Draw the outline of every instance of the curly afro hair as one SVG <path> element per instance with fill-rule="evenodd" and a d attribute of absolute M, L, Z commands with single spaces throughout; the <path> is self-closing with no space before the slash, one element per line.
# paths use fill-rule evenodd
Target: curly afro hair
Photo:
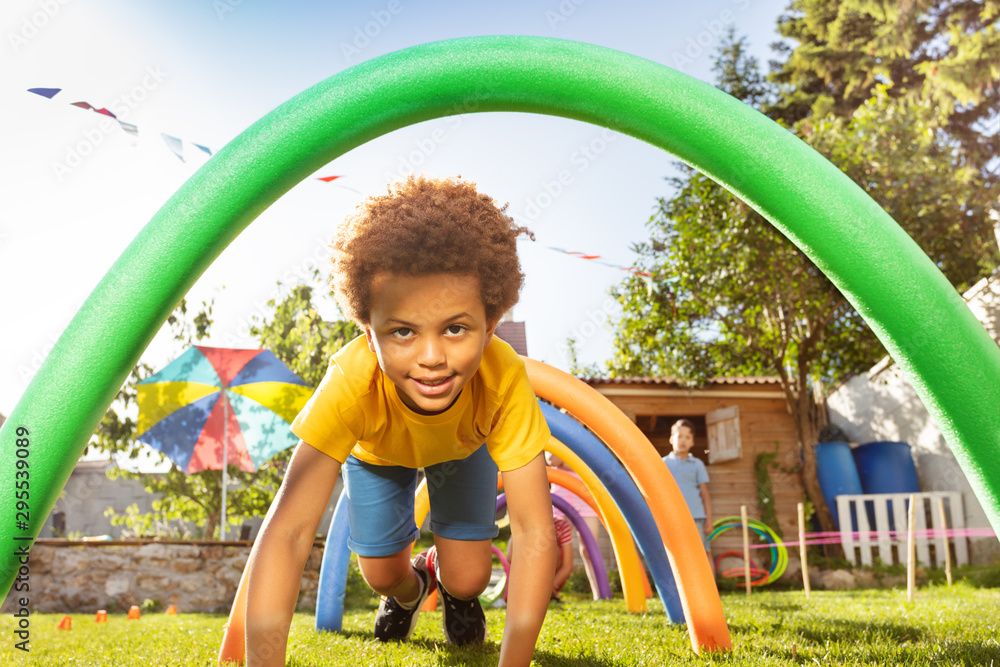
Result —
<path fill-rule="evenodd" d="M 341 224 L 332 242 L 330 284 L 344 313 L 364 327 L 370 324 L 372 283 L 375 276 L 385 273 L 414 277 L 445 273 L 476 276 L 479 280 L 481 297 L 488 321 L 495 322 L 516 303 L 524 280 L 516 249 L 516 240 L 522 233 L 534 240 L 528 228 L 518 226 L 492 198 L 477 191 L 474 183 L 455 179 L 436 179 L 410 175 L 405 180 L 390 184 L 385 195 L 369 197 Z"/>

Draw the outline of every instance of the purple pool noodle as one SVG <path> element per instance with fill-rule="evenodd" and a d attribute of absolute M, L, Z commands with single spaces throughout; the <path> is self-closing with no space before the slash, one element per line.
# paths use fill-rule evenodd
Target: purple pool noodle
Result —
<path fill-rule="evenodd" d="M 563 498 L 556 496 L 552 496 L 552 502 L 555 507 L 564 513 L 577 530 L 586 549 L 595 573 L 598 587 L 598 598 L 603 599 L 612 599 L 606 567 L 594 537 L 587 525 L 573 507 Z M 497 511 L 506 507 L 506 496 L 502 492 L 497 499 Z"/>

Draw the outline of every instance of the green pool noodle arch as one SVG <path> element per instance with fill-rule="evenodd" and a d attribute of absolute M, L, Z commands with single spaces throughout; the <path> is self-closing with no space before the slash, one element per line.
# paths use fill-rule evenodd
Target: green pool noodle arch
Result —
<path fill-rule="evenodd" d="M 367 61 L 326 79 L 276 108 L 217 153 L 172 196 L 141 231 L 86 300 L 43 363 L 0 432 L 2 583 L 7 592 L 18 574 L 17 548 L 37 535 L 88 440 L 127 375 L 175 305 L 210 264 L 247 225 L 290 188 L 339 155 L 395 129 L 423 121 L 468 112 L 510 111 L 555 115 L 599 125 L 658 146 L 708 174 L 766 217 L 815 262 L 860 312 L 907 375 L 944 434 L 996 530 L 1000 530 L 1000 351 L 949 283 L 911 239 L 873 200 L 824 158 L 780 126 L 714 87 L 649 60 L 594 45 L 538 37 L 492 36 L 427 43 Z M 16 525 L 17 428 L 29 429 L 30 517 L 25 528 Z"/>

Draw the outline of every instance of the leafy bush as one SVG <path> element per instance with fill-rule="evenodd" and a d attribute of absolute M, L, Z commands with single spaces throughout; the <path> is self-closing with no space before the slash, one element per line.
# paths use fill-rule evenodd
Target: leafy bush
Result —
<path fill-rule="evenodd" d="M 1000 588 L 1000 563 L 996 563 L 992 565 L 983 567 L 966 566 L 960 569 L 959 574 L 960 578 L 975 588 Z"/>
<path fill-rule="evenodd" d="M 567 593 L 571 593 L 583 595 L 591 595 L 591 587 L 584 568 L 578 567 L 572 570 L 568 579 L 562 590 Z"/>
<path fill-rule="evenodd" d="M 139 605 L 141 613 L 154 613 L 163 610 L 163 605 L 160 599 L 151 599 L 147 598 Z"/>

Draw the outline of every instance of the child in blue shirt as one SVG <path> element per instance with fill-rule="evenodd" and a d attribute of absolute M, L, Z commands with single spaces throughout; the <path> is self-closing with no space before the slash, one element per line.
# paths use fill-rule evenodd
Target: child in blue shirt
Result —
<path fill-rule="evenodd" d="M 694 426 L 689 420 L 681 419 L 672 424 L 670 440 L 673 451 L 663 458 L 680 490 L 700 532 L 706 552 L 710 552 L 710 543 L 708 537 L 712 531 L 712 512 L 711 499 L 708 488 L 709 478 L 704 463 L 699 459 L 691 455 L 690 451 L 694 444 Z"/>

